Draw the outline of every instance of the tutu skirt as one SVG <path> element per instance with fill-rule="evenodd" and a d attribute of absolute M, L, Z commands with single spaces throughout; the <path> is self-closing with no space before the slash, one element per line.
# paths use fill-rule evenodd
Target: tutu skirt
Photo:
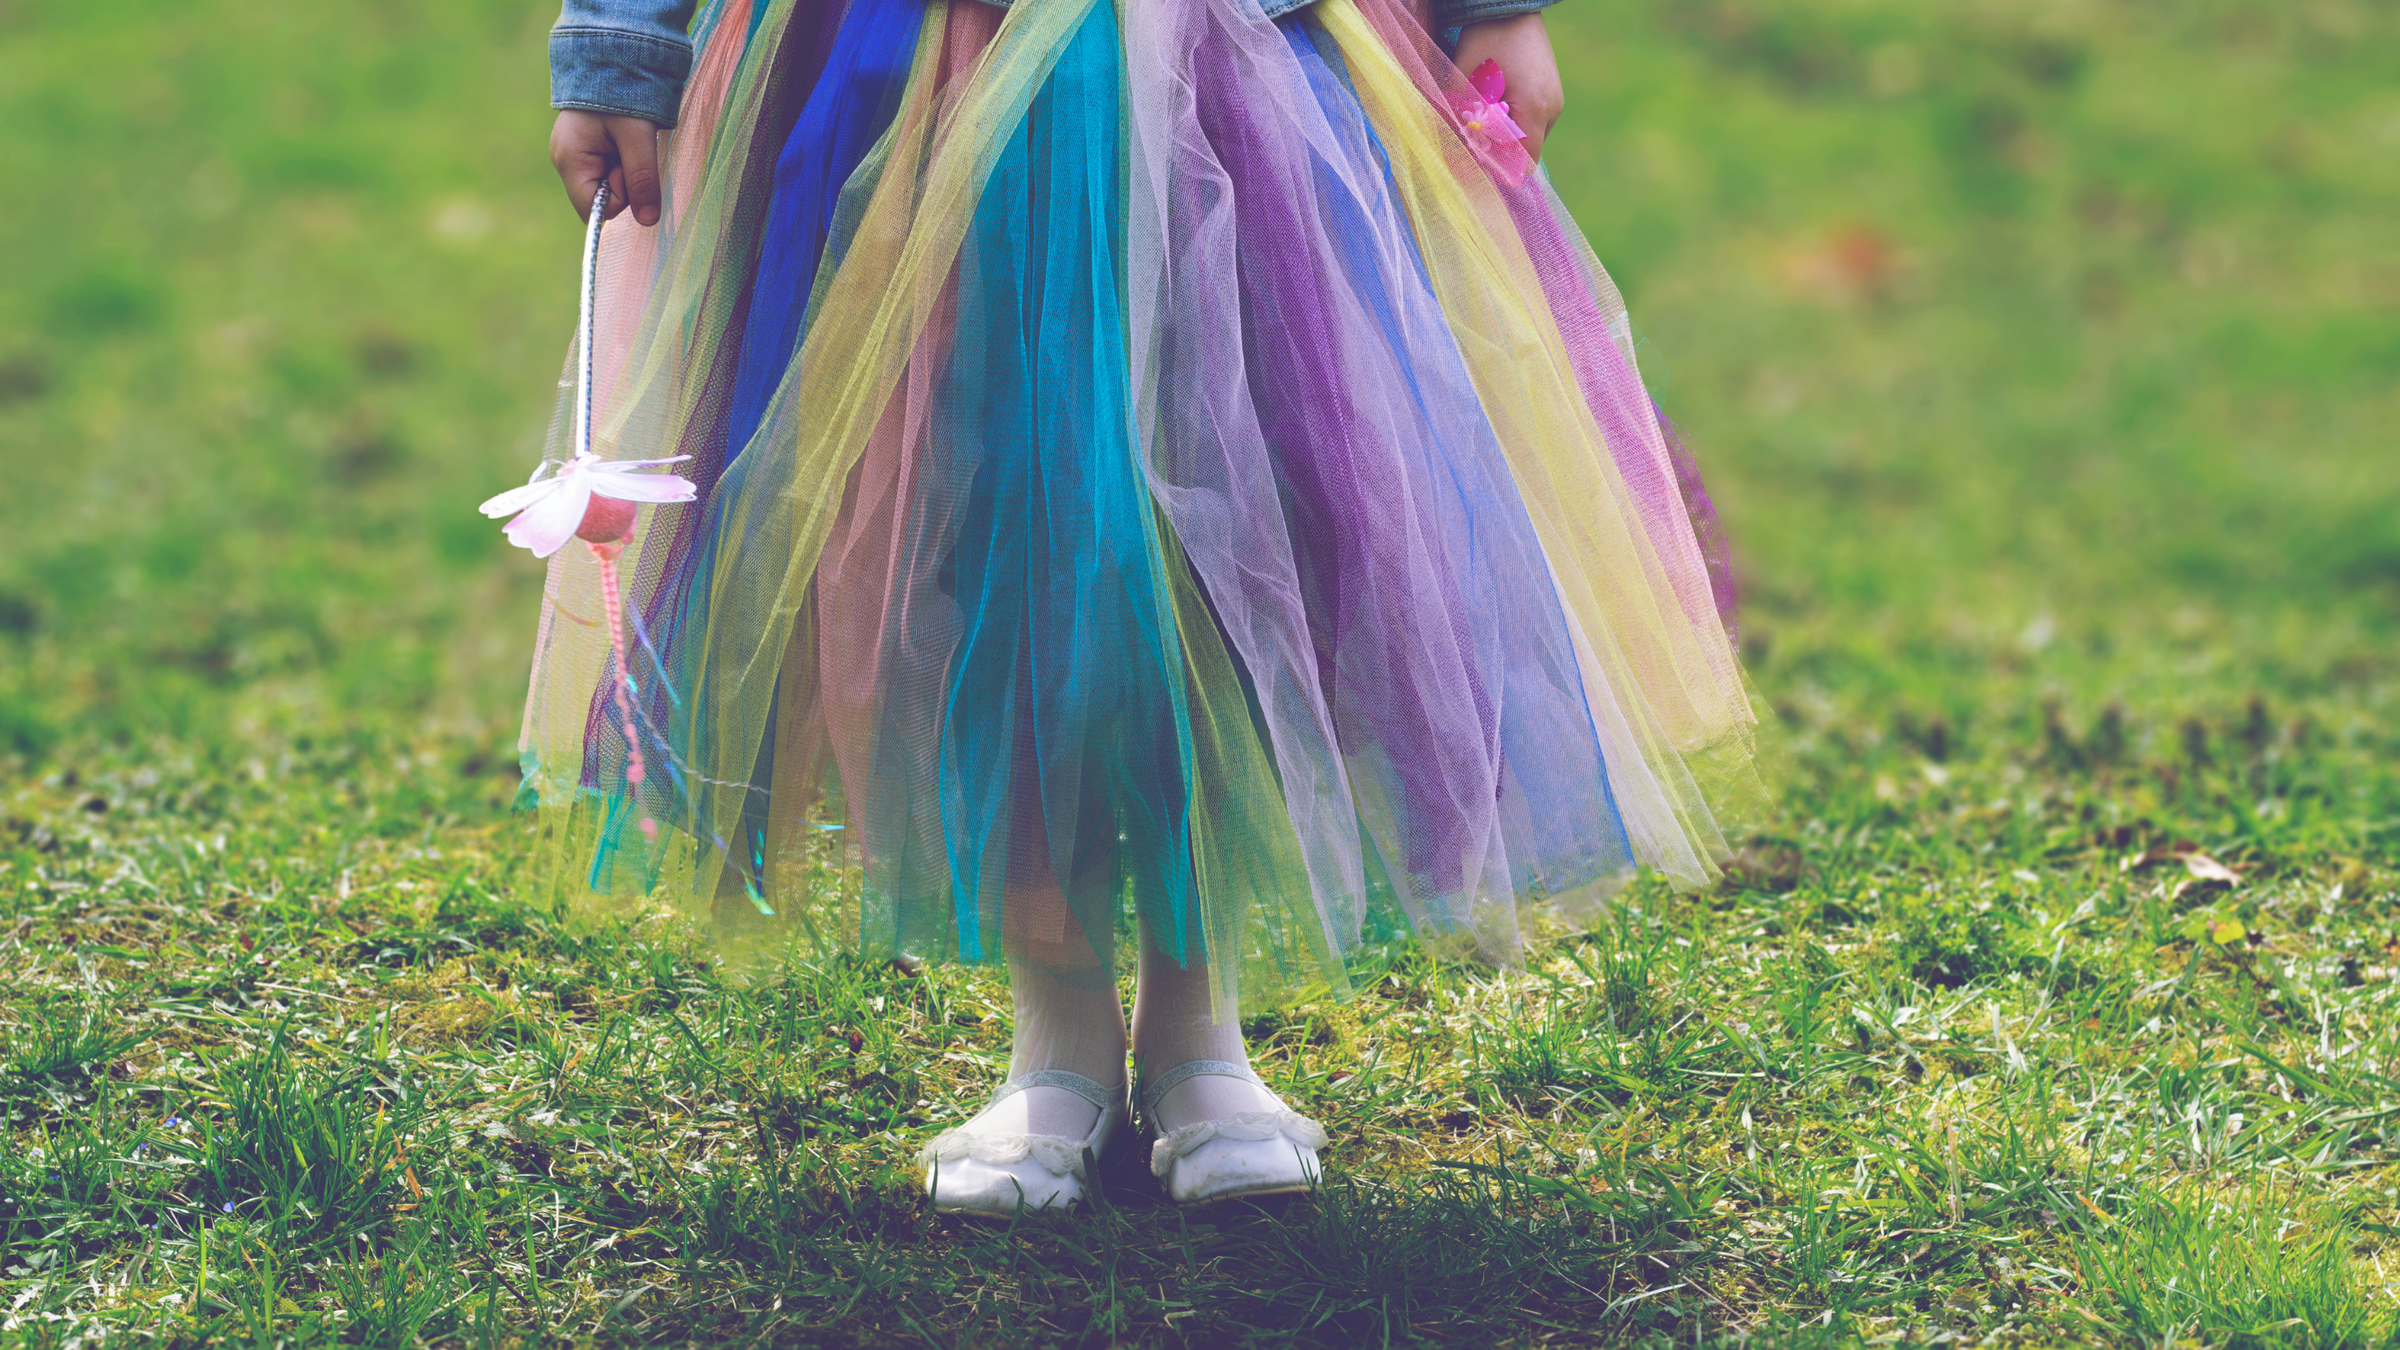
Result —
<path fill-rule="evenodd" d="M 1110 931 L 1137 914 L 1158 947 L 1253 1003 L 1300 986 L 1339 985 L 1361 947 L 1411 933 L 1509 959 L 1543 910 L 1571 921 L 1642 866 L 1700 885 L 1724 855 L 1723 815 L 1750 791 L 1753 718 L 1731 641 L 1723 548 L 1699 481 L 1643 389 L 1616 291 L 1523 148 L 1482 135 L 1477 96 L 1397 0 L 1324 0 L 1272 21 L 1250 0 L 724 0 L 705 14 L 681 123 L 663 144 L 668 200 L 654 230 L 621 217 L 602 233 L 594 427 L 604 457 L 689 455 L 697 502 L 649 509 L 624 558 L 636 734 L 650 772 L 633 784 L 592 557 L 573 548 L 553 559 L 521 746 L 528 798 L 548 815 L 559 883 L 600 895 L 674 895 L 695 911 L 870 952 L 995 960 L 1011 939 Z"/>

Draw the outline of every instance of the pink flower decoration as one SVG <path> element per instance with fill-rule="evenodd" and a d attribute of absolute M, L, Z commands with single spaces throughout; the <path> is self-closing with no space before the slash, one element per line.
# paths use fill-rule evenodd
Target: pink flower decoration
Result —
<path fill-rule="evenodd" d="M 1494 146 L 1513 146 L 1527 134 L 1509 115 L 1509 107 L 1505 100 L 1506 84 L 1504 72 L 1495 60 L 1487 59 L 1468 76 L 1473 93 L 1452 91 L 1448 97 L 1470 139 L 1479 139 Z"/>
<path fill-rule="evenodd" d="M 486 517 L 515 516 L 503 529 L 509 541 L 532 552 L 537 558 L 547 558 L 581 532 L 601 543 L 622 538 L 631 526 L 632 504 L 693 501 L 697 491 L 693 483 L 672 474 L 649 474 L 642 471 L 690 459 L 689 455 L 650 460 L 604 461 L 586 452 L 556 466 L 555 474 L 541 476 L 554 462 L 546 461 L 527 484 L 488 499 L 479 508 Z"/>

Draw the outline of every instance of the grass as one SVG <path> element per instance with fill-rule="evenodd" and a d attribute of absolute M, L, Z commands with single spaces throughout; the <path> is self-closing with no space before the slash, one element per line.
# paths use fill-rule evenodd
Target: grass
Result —
<path fill-rule="evenodd" d="M 738 968 L 671 915 L 593 926 L 525 902 L 510 739 L 537 582 L 465 508 L 531 459 L 566 328 L 575 233 L 541 167 L 543 10 L 438 0 L 355 6 L 0 3 L 0 102 L 17 126 L 0 321 L 0 1015 L 0 1344 L 1464 1345 L 1926 1342 L 2372 1346 L 2400 1337 L 2400 1014 L 2396 1016 L 2400 487 L 2387 470 L 2398 405 L 2399 17 L 2367 3 L 1646 0 L 1558 12 L 1573 109 L 1551 152 L 1558 183 L 1633 298 L 1652 379 L 1701 450 L 1741 552 L 1744 652 L 1779 725 L 1778 804 L 1723 887 L 1695 896 L 1638 884 L 1599 927 L 1498 974 L 1397 951 L 1354 1000 L 1291 1007 L 1249 1027 L 1266 1077 L 1333 1132 L 1328 1192 L 1277 1211 L 1182 1215 L 1129 1175 L 1091 1213 L 995 1229 L 936 1222 L 918 1208 L 909 1153 L 980 1100 L 1005 1063 L 1006 991 L 983 972 L 776 956 Z"/>

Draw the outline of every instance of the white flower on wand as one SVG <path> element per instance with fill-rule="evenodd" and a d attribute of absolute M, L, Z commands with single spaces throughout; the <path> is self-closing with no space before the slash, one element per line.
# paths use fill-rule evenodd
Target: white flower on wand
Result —
<path fill-rule="evenodd" d="M 689 455 L 650 460 L 606 461 L 584 452 L 559 465 L 554 473 L 544 477 L 540 468 L 527 484 L 494 496 L 480 505 L 481 513 L 490 518 L 514 515 L 502 531 L 510 542 L 546 559 L 576 536 L 598 545 L 623 540 L 632 528 L 638 503 L 690 502 L 696 495 L 695 485 L 679 476 L 642 471 L 690 459 Z"/>

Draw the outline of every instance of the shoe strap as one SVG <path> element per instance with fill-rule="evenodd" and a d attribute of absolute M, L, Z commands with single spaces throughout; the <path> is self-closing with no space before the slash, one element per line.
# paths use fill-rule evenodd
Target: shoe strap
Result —
<path fill-rule="evenodd" d="M 1114 1108 L 1122 1109 L 1122 1100 L 1112 1102 L 1110 1094 L 1100 1083 L 1067 1070 L 1046 1069 L 1034 1071 L 1006 1083 L 993 1094 L 992 1105 L 1016 1093 L 1035 1087 L 1047 1087 L 1067 1090 L 1083 1098 L 1104 1113 Z"/>
<path fill-rule="evenodd" d="M 1248 1066 L 1231 1062 L 1210 1060 L 1193 1060 L 1177 1066 L 1144 1083 L 1141 1094 L 1145 1115 L 1155 1119 L 1158 1104 L 1168 1092 L 1189 1078 L 1202 1075 L 1230 1077 L 1253 1082 L 1265 1087 L 1263 1080 Z"/>

